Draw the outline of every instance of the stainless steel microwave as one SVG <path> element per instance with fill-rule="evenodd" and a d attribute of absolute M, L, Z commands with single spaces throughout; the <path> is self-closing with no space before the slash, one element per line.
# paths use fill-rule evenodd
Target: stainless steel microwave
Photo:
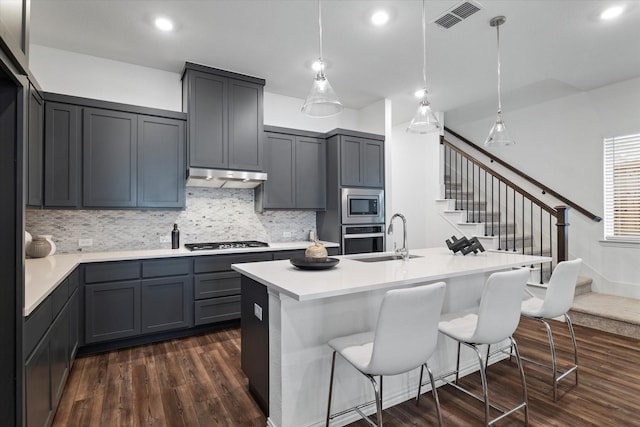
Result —
<path fill-rule="evenodd" d="M 369 224 L 384 223 L 385 219 L 384 214 L 384 189 L 342 188 L 341 194 L 342 214 L 342 224 Z"/>

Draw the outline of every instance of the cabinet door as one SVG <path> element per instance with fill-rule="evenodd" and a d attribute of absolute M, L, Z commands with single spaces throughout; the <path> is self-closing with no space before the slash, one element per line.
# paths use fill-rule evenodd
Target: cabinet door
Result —
<path fill-rule="evenodd" d="M 55 408 L 60 398 L 69 372 L 69 312 L 65 308 L 54 322 L 49 332 L 51 359 L 51 382 L 52 404 Z"/>
<path fill-rule="evenodd" d="M 141 284 L 141 333 L 149 333 L 187 327 L 192 326 L 193 312 L 193 279 L 190 275 L 186 277 L 177 277 L 143 280 Z"/>
<path fill-rule="evenodd" d="M 268 179 L 264 184 L 264 208 L 285 209 L 295 207 L 295 140 L 295 136 L 280 134 L 273 134 L 271 133 L 266 135 L 266 154 L 265 169 L 268 175 Z"/>
<path fill-rule="evenodd" d="M 307 209 L 322 210 L 326 208 L 326 141 L 323 139 L 303 137 L 296 137 L 295 183 L 296 199 L 296 208 L 303 209 Z"/>
<path fill-rule="evenodd" d="M 33 86 L 29 84 L 29 100 L 27 152 L 27 173 L 25 174 L 27 181 L 27 206 L 38 207 L 42 206 L 43 180 L 43 138 L 44 116 L 44 101 Z"/>
<path fill-rule="evenodd" d="M 361 138 L 343 136 L 340 138 L 341 176 L 341 186 L 361 186 L 363 181 L 362 148 L 363 139 Z"/>
<path fill-rule="evenodd" d="M 52 406 L 50 376 L 50 343 L 48 337 L 41 341 L 25 364 L 25 397 L 26 427 L 46 427 L 49 423 L 50 417 L 53 415 Z"/>
<path fill-rule="evenodd" d="M 85 285 L 85 342 L 89 344 L 114 339 L 134 336 L 140 334 L 140 281 L 126 281 L 92 285 Z"/>
<path fill-rule="evenodd" d="M 77 207 L 79 203 L 79 133 L 80 122 L 79 117 L 80 107 L 59 103 L 47 102 L 45 109 L 45 135 L 44 139 L 45 151 L 45 159 L 44 206 L 49 207 Z"/>
<path fill-rule="evenodd" d="M 183 208 L 185 204 L 185 150 L 184 121 L 147 116 L 138 116 L 138 140 L 137 207 L 148 207 Z"/>
<path fill-rule="evenodd" d="M 86 108 L 84 112 L 83 121 L 83 206 L 88 207 L 135 207 L 137 200 L 136 190 L 137 142 L 137 116 L 133 114 L 106 110 Z"/>
<path fill-rule="evenodd" d="M 384 187 L 384 157 L 383 142 L 374 140 L 364 140 L 362 148 L 363 158 L 363 186 L 380 188 Z"/>
<path fill-rule="evenodd" d="M 228 165 L 230 169 L 263 171 L 262 159 L 262 149 L 264 136 L 263 127 L 263 86 L 246 82 L 228 79 L 229 101 L 229 160 Z"/>
<path fill-rule="evenodd" d="M 80 321 L 79 296 L 79 290 L 76 289 L 72 294 L 69 300 L 68 306 L 69 320 L 68 326 L 69 330 L 69 343 L 68 347 L 69 365 L 70 369 L 76 356 L 79 345 Z"/>
<path fill-rule="evenodd" d="M 189 79 L 188 92 L 189 138 L 189 165 L 193 167 L 216 168 L 225 168 L 228 164 L 228 154 L 227 79 L 206 73 L 188 70 L 187 78 Z"/>

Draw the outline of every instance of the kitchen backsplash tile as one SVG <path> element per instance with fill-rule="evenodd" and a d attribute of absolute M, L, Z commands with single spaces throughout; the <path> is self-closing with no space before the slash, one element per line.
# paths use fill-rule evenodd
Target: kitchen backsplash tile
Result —
<path fill-rule="evenodd" d="M 26 210 L 26 230 L 34 235 L 51 234 L 57 247 L 57 254 L 79 251 L 78 239 L 93 239 L 93 246 L 83 247 L 82 251 L 98 251 L 170 248 L 170 235 L 173 223 L 177 223 L 180 230 L 180 243 L 240 240 L 258 240 L 271 242 L 307 240 L 310 229 L 315 231 L 316 212 L 302 211 L 267 211 L 261 214 L 254 211 L 254 192 L 250 189 L 220 189 L 187 187 L 186 209 L 182 211 L 152 210 L 143 211 L 135 210 Z M 291 232 L 291 237 L 283 237 L 284 232 Z M 161 243 L 161 238 L 169 239 Z"/>

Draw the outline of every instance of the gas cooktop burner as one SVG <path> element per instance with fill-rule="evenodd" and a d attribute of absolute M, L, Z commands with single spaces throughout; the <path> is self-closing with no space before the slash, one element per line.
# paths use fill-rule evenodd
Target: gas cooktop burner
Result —
<path fill-rule="evenodd" d="M 269 247 L 268 243 L 257 241 L 234 241 L 230 242 L 223 242 L 201 243 L 188 243 L 183 246 L 192 251 L 207 250 L 235 249 L 238 248 L 250 248 Z"/>

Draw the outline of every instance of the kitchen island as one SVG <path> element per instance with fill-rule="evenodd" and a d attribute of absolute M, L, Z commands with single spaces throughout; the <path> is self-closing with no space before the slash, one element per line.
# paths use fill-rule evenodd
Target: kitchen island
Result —
<path fill-rule="evenodd" d="M 504 252 L 486 252 L 476 255 L 455 255 L 443 248 L 411 250 L 412 259 L 377 261 L 372 258 L 389 256 L 389 253 L 337 257 L 341 262 L 332 269 L 320 271 L 298 270 L 288 260 L 235 265 L 231 267 L 243 275 L 242 329 L 243 333 L 242 346 L 243 368 L 249 377 L 250 389 L 258 402 L 268 409 L 268 425 L 278 427 L 320 426 L 325 422 L 331 352 L 326 343 L 332 338 L 374 329 L 380 304 L 385 292 L 390 289 L 444 281 L 447 285 L 442 313 L 471 308 L 477 305 L 485 281 L 493 272 L 548 262 L 551 258 Z M 345 363 L 336 363 L 336 381 L 334 387 L 333 408 L 336 412 L 372 399 L 371 385 Z M 389 407 L 413 397 L 417 388 L 419 369 L 406 374 L 385 378 L 384 407 Z M 455 366 L 455 343 L 440 337 L 437 350 L 429 364 L 435 374 L 448 371 Z M 477 370 L 471 353 L 462 352 L 461 367 L 463 374 Z M 334 420 L 337 426 L 358 419 L 357 413 Z M 266 343 L 261 349 L 256 343 Z M 500 359 L 497 355 L 490 363 Z"/>

